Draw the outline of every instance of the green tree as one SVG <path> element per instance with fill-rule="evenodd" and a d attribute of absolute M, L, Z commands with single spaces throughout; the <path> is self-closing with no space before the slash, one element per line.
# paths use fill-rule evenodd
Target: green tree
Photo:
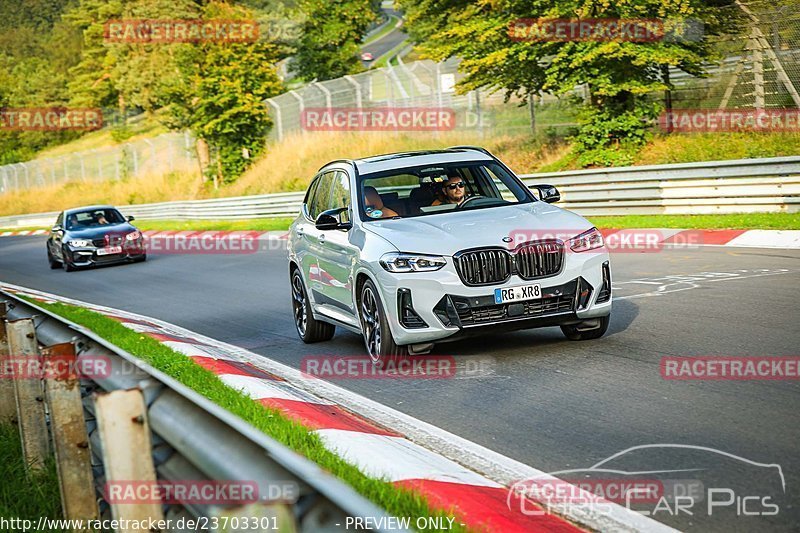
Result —
<path fill-rule="evenodd" d="M 221 181 L 231 181 L 240 175 L 251 160 L 263 151 L 271 123 L 263 100 L 281 93 L 283 87 L 274 65 L 280 54 L 279 45 L 260 40 L 252 43 L 219 43 L 205 42 L 194 45 L 184 45 L 176 55 L 179 78 L 167 87 L 165 95 L 170 126 L 174 128 L 189 128 L 197 138 L 206 140 L 213 149 L 217 161 L 208 172 Z M 250 19 L 250 10 L 221 3 L 213 3 L 205 8 L 205 17 L 232 20 Z"/>
<path fill-rule="evenodd" d="M 358 55 L 363 38 L 371 22 L 377 18 L 371 0 L 303 0 L 299 3 L 306 17 L 301 26 L 301 36 L 297 45 L 297 50 L 290 64 L 291 68 L 301 79 L 322 81 L 340 77 L 363 70 Z"/>
<path fill-rule="evenodd" d="M 589 107 L 583 114 L 575 146 L 583 155 L 583 164 L 607 164 L 616 162 L 607 150 L 643 143 L 648 137 L 647 123 L 658 114 L 659 107 L 644 95 L 671 88 L 663 74 L 665 69 L 673 65 L 696 77 L 704 75 L 703 63 L 715 57 L 714 49 L 707 39 L 708 35 L 735 30 L 742 13 L 733 7 L 734 0 L 581 0 L 400 0 L 406 11 L 411 35 L 427 56 L 439 61 L 453 56 L 462 58 L 461 68 L 465 75 L 458 88 L 463 92 L 478 88 L 505 90 L 507 97 L 517 95 L 524 99 L 543 92 L 564 94 L 583 84 L 589 88 Z M 670 26 L 676 22 L 690 20 L 703 22 L 703 38 L 675 37 L 643 43 L 627 42 L 621 40 L 558 42 L 515 40 L 509 34 L 510 25 L 519 19 L 596 19 L 660 19 Z"/>

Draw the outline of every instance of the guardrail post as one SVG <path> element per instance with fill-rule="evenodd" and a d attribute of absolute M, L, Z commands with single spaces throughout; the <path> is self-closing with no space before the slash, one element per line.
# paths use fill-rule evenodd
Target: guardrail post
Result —
<path fill-rule="evenodd" d="M 111 495 L 108 484 L 116 483 L 128 485 L 132 483 L 153 486 L 156 482 L 156 473 L 152 458 L 150 431 L 143 394 L 138 388 L 130 390 L 121 390 L 95 395 L 95 410 L 100 436 L 105 476 L 107 497 Z M 113 519 L 134 521 L 163 520 L 163 514 L 160 502 L 110 501 Z M 128 530 L 129 533 L 137 531 L 148 532 L 143 530 Z"/>
<path fill-rule="evenodd" d="M 53 440 L 63 513 L 64 519 L 91 520 L 99 517 L 95 493 L 88 436 L 83 411 L 75 350 L 73 343 L 63 343 L 41 349 L 45 370 L 45 386 L 47 405 L 50 415 Z"/>
<path fill-rule="evenodd" d="M 41 368 L 33 319 L 25 318 L 6 322 L 6 327 L 10 356 L 14 362 L 14 373 L 12 377 L 15 393 L 17 417 L 25 462 L 30 470 L 42 470 L 49 455 L 49 437 L 45 413 L 44 395 L 38 369 Z"/>
<path fill-rule="evenodd" d="M 12 379 L 7 366 L 9 351 L 5 322 L 7 310 L 7 302 L 0 302 L 0 423 L 11 423 L 15 418 L 16 412 L 14 388 Z"/>

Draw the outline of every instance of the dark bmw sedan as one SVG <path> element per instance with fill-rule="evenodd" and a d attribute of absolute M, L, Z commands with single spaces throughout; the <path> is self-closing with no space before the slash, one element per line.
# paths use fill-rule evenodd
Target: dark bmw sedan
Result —
<path fill-rule="evenodd" d="M 51 268 L 56 269 L 62 266 L 69 273 L 78 268 L 115 263 L 146 260 L 146 251 L 142 233 L 129 223 L 134 217 L 125 217 L 115 208 L 107 205 L 75 208 L 60 213 L 47 241 L 47 256 Z"/>

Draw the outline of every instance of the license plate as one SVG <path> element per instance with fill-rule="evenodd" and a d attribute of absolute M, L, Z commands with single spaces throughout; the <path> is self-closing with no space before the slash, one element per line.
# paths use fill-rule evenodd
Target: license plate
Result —
<path fill-rule="evenodd" d="M 117 254 L 122 253 L 122 246 L 111 246 L 109 247 L 101 248 L 96 251 L 97 255 L 104 255 Z"/>
<path fill-rule="evenodd" d="M 538 284 L 520 286 L 496 289 L 494 294 L 496 304 L 515 302 L 535 299 L 539 299 L 542 297 L 540 285 Z"/>

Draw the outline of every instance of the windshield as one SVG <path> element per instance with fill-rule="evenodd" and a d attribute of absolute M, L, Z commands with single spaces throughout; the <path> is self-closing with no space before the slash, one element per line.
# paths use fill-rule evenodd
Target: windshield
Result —
<path fill-rule="evenodd" d="M 125 222 L 124 218 L 116 209 L 110 208 L 95 209 L 78 212 L 72 212 L 67 216 L 66 225 L 66 230 L 76 230 L 118 224 Z"/>
<path fill-rule="evenodd" d="M 360 208 L 363 220 L 373 220 L 400 217 L 418 217 L 459 210 L 488 208 L 533 201 L 534 199 L 524 186 L 499 164 L 490 161 L 487 163 L 453 164 L 399 169 L 360 176 Z"/>

